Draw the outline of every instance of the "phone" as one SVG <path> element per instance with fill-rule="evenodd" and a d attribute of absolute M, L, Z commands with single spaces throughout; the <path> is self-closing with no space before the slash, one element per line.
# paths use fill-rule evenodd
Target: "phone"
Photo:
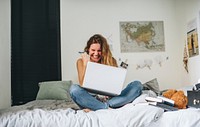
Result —
<path fill-rule="evenodd" d="M 85 52 L 86 51 L 80 51 L 77 53 L 81 54 Z"/>

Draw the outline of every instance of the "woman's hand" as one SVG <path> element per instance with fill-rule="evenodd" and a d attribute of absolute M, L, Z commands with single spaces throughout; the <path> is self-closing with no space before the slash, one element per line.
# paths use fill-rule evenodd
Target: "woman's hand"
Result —
<path fill-rule="evenodd" d="M 85 52 L 81 54 L 81 57 L 83 61 L 84 66 L 86 66 L 88 61 L 90 61 L 90 56 Z"/>

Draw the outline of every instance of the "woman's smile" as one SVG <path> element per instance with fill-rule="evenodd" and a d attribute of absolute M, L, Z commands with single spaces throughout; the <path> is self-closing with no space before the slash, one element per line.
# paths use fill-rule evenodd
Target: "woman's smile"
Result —
<path fill-rule="evenodd" d="M 102 53 L 100 44 L 96 43 L 94 44 L 92 44 L 89 49 L 89 51 L 90 61 L 94 62 L 98 62 L 102 59 L 101 58 Z"/>

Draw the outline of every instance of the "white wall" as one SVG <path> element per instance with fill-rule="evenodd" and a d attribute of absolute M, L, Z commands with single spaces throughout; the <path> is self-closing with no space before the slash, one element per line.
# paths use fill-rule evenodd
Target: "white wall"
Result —
<path fill-rule="evenodd" d="M 184 1 L 181 7 L 180 6 L 179 14 L 181 14 L 181 12 L 185 14 L 185 18 L 182 20 L 182 24 L 183 28 L 181 29 L 185 32 L 180 33 L 182 34 L 181 37 L 182 40 L 186 41 L 187 33 L 187 28 L 188 22 L 196 18 L 197 18 L 198 31 L 199 35 L 198 34 L 199 46 L 200 46 L 200 14 L 200 1 L 198 0 L 184 0 Z M 192 84 L 198 83 L 197 82 L 200 77 L 200 55 L 199 55 L 197 56 L 196 56 L 189 58 L 188 65 L 189 73 L 186 75 L 182 75 L 183 82 L 185 80 L 183 79 L 188 79 L 189 82 L 187 83 Z M 180 2 L 183 0 L 178 0 L 180 4 Z"/>
<path fill-rule="evenodd" d="M 11 104 L 10 99 L 11 101 L 11 85 L 10 60 L 10 23 L 10 1 L 8 0 L 0 0 L 0 109 L 3 108 L 9 107 Z"/>
<path fill-rule="evenodd" d="M 139 0 L 100 0 L 61 0 L 61 27 L 62 71 L 63 80 L 71 79 L 75 82 L 77 82 L 76 64 L 75 66 L 76 59 L 79 57 L 78 51 L 82 51 L 89 37 L 95 33 L 100 33 L 106 36 L 112 35 L 111 39 L 113 46 L 113 55 L 117 58 L 128 59 L 129 67 L 127 82 L 134 80 L 140 80 L 144 82 L 156 77 L 158 78 L 161 89 L 170 88 L 178 88 L 181 86 L 192 84 L 197 82 L 197 80 L 200 76 L 200 65 L 199 67 L 200 55 L 189 59 L 189 74 L 187 74 L 183 68 L 182 57 L 183 59 L 183 49 L 186 38 L 186 30 L 187 22 L 199 15 L 200 0 Z M 119 21 L 149 21 L 153 20 L 164 20 L 166 51 L 165 52 L 147 53 L 120 53 L 119 30 Z M 10 58 L 10 0 L 0 0 L 0 108 L 10 107 L 11 93 Z M 154 64 L 151 70 L 146 68 L 144 69 L 136 70 L 136 64 L 139 60 L 143 60 L 145 58 L 152 58 L 159 55 L 169 57 L 169 60 L 165 61 L 161 67 Z"/>
<path fill-rule="evenodd" d="M 82 51 L 89 37 L 96 33 L 100 33 L 107 37 L 111 35 L 113 36 L 111 38 L 113 46 L 113 54 L 117 59 L 121 58 L 123 60 L 128 59 L 129 66 L 128 75 L 126 80 L 126 84 L 127 83 L 133 80 L 139 80 L 143 82 L 150 80 L 154 78 L 157 78 L 160 85 L 161 89 L 170 88 L 178 88 L 182 85 L 181 82 L 181 75 L 183 69 L 182 62 L 183 46 L 183 42 L 181 41 L 177 19 L 176 8 L 174 0 L 131 0 L 111 0 L 107 1 L 91 0 L 61 0 L 61 30 L 62 64 L 62 72 L 63 80 L 72 79 L 76 84 L 77 82 L 76 61 L 79 56 L 78 51 Z M 164 21 L 165 47 L 165 52 L 139 53 L 120 53 L 120 45 L 119 22 L 122 21 L 160 21 L 160 20 Z M 162 56 L 164 58 L 168 57 L 170 59 L 165 61 L 161 68 L 158 64 L 154 63 L 151 70 L 147 68 L 141 69 L 136 70 L 136 64 L 140 61 L 146 59 L 153 59 L 158 56 Z"/>

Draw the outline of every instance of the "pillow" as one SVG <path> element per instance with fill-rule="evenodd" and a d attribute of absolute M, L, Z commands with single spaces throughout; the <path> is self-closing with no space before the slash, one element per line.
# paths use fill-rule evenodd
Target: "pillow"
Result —
<path fill-rule="evenodd" d="M 132 103 L 134 105 L 139 103 L 148 102 L 144 99 L 149 95 L 147 94 L 141 94 L 140 96 L 135 99 Z"/>
<path fill-rule="evenodd" d="M 156 93 L 150 90 L 143 90 L 141 95 L 136 98 L 132 103 L 134 105 L 139 103 L 148 102 L 144 99 L 147 97 L 157 97 Z"/>
<path fill-rule="evenodd" d="M 68 81 L 54 81 L 40 82 L 39 85 L 39 90 L 37 94 L 36 100 L 62 100 L 71 101 L 71 98 L 69 93 L 69 89 L 72 83 L 72 81 L 70 80 Z"/>
<path fill-rule="evenodd" d="M 157 97 L 157 95 L 154 91 L 150 90 L 144 90 L 143 89 L 142 94 L 146 94 L 151 97 Z"/>
<path fill-rule="evenodd" d="M 154 79 L 153 79 L 143 84 L 143 90 L 151 90 L 154 91 L 158 96 L 160 93 L 160 91 L 158 83 L 156 78 Z"/>

